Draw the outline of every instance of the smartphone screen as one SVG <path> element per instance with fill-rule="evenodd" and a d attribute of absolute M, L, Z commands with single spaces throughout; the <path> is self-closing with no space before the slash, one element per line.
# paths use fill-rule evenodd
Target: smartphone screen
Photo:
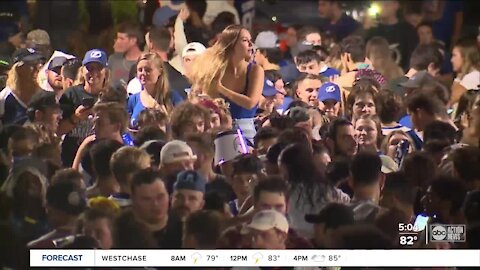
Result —
<path fill-rule="evenodd" d="M 418 214 L 414 223 L 414 227 L 417 231 L 421 231 L 425 230 L 428 224 L 429 218 L 430 217 L 426 216 L 420 214 L 419 216 Z"/>

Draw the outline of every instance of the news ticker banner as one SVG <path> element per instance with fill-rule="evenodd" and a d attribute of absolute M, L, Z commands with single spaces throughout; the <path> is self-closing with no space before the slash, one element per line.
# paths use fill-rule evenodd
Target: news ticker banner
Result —
<path fill-rule="evenodd" d="M 238 266 L 247 267 L 272 267 L 279 266 L 302 267 L 356 266 L 365 267 L 465 267 L 480 267 L 480 250 L 439 250 L 417 249 L 393 250 L 64 250 L 57 249 L 53 250 L 30 250 L 30 267 L 37 267 L 173 267 L 234 267 Z"/>

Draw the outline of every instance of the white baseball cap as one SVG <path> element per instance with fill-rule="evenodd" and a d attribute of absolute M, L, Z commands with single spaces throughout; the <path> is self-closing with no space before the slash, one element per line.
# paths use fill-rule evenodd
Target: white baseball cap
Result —
<path fill-rule="evenodd" d="M 203 53 L 206 49 L 206 47 L 202 44 L 198 42 L 191 42 L 185 46 L 182 52 L 182 57 L 190 56 L 195 55 L 199 55 Z"/>
<path fill-rule="evenodd" d="M 263 31 L 258 34 L 255 40 L 255 46 L 258 48 L 277 48 L 278 46 L 277 41 L 278 43 L 278 36 L 272 31 Z"/>
<path fill-rule="evenodd" d="M 190 146 L 188 146 L 186 142 L 178 140 L 173 140 L 164 145 L 160 152 L 160 160 L 161 164 L 169 164 L 180 161 L 191 160 L 196 160 L 197 156 L 193 154 L 193 152 Z"/>
<path fill-rule="evenodd" d="M 281 232 L 288 233 L 289 225 L 285 215 L 275 210 L 264 210 L 255 214 L 250 223 L 246 225 L 246 227 L 242 229 L 242 233 L 245 234 L 249 233 L 251 230 L 266 231 L 274 228 L 280 230 Z"/>

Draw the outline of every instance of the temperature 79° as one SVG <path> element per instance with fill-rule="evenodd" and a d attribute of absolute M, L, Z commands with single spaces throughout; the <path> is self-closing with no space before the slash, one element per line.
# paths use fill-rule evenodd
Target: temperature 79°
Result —
<path fill-rule="evenodd" d="M 218 255 L 207 255 L 207 261 L 212 261 L 213 262 L 217 260 L 218 259 Z"/>

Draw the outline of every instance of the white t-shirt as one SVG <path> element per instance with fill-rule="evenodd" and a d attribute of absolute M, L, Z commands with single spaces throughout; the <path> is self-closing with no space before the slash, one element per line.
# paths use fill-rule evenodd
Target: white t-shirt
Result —
<path fill-rule="evenodd" d="M 314 232 L 314 228 L 313 224 L 305 222 L 305 214 L 318 214 L 322 208 L 326 205 L 331 202 L 348 203 L 350 200 L 349 196 L 340 190 L 336 188 L 330 192 L 327 192 L 327 197 L 321 199 L 316 201 L 314 206 L 312 206 L 306 201 L 306 197 L 304 196 L 299 200 L 300 195 L 298 190 L 293 190 L 290 196 L 288 203 L 288 219 L 290 228 L 294 229 L 299 235 L 307 239 L 313 238 Z M 318 193 L 313 195 L 314 198 L 320 198 Z M 334 197 L 332 192 L 336 192 L 336 197 Z"/>
<path fill-rule="evenodd" d="M 127 86 L 127 93 L 130 95 L 136 94 L 137 93 L 141 91 L 142 91 L 143 88 L 138 78 L 137 79 L 136 77 L 131 80 L 130 81 Z"/>
<path fill-rule="evenodd" d="M 480 71 L 476 70 L 473 71 L 465 75 L 460 81 L 460 85 L 462 85 L 466 90 L 477 89 L 479 88 L 480 82 Z"/>

